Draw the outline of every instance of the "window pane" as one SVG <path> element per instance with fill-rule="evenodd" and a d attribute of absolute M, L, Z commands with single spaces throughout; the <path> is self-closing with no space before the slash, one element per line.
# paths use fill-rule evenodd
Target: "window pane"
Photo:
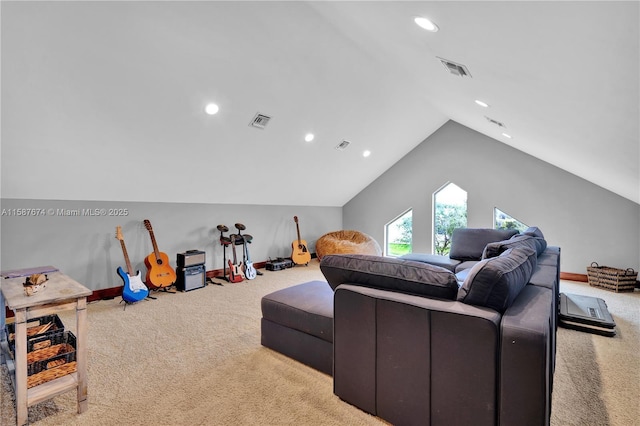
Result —
<path fill-rule="evenodd" d="M 515 229 L 521 232 L 525 231 L 529 226 L 514 218 L 508 214 L 502 211 L 497 208 L 494 208 L 494 229 Z"/>
<path fill-rule="evenodd" d="M 467 225 L 467 192 L 462 189 L 453 183 L 449 183 L 434 193 L 434 253 L 442 255 L 448 255 L 450 251 L 451 237 L 454 229 L 459 228 L 465 228 Z"/>
<path fill-rule="evenodd" d="M 409 210 L 386 225 L 385 230 L 385 239 L 386 243 L 385 254 L 389 256 L 399 256 L 412 252 L 412 210 Z"/>

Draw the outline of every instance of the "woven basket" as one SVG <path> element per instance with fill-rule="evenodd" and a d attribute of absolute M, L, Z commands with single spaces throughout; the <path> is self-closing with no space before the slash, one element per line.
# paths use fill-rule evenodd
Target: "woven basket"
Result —
<path fill-rule="evenodd" d="M 45 370 L 27 377 L 27 389 L 50 381 L 58 378 L 72 373 L 77 370 L 76 362 L 74 361 L 72 362 L 66 363 L 47 370 Z"/>
<path fill-rule="evenodd" d="M 68 331 L 63 334 L 62 338 L 52 336 L 52 345 L 41 349 L 31 351 L 27 353 L 27 388 L 39 385 L 71 373 L 76 372 L 76 339 L 72 332 Z"/>
<path fill-rule="evenodd" d="M 638 273 L 631 268 L 625 270 L 603 266 L 599 266 L 596 262 L 592 262 L 591 266 L 587 267 L 588 282 L 590 286 L 602 288 L 618 292 L 634 291 Z"/>
<path fill-rule="evenodd" d="M 64 326 L 57 314 L 50 315 L 31 319 L 27 324 L 27 350 L 28 352 L 58 343 L 60 342 L 51 342 L 47 343 L 51 335 L 57 335 L 64 332 Z M 6 325 L 6 331 L 11 352 L 15 352 L 15 344 L 14 340 L 15 334 L 15 323 L 10 323 Z"/>

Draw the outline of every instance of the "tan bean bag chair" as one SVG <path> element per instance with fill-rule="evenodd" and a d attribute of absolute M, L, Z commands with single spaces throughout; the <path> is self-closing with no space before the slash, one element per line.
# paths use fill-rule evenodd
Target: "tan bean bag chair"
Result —
<path fill-rule="evenodd" d="M 341 230 L 328 233 L 320 237 L 316 243 L 316 254 L 319 262 L 323 256 L 331 254 L 358 254 L 381 255 L 382 251 L 376 240 L 364 233 L 353 230 Z"/>

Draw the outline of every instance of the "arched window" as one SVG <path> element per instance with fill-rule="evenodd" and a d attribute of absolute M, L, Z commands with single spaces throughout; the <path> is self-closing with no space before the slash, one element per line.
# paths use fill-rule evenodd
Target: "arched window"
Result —
<path fill-rule="evenodd" d="M 494 229 L 515 229 L 521 232 L 525 231 L 529 226 L 514 218 L 510 215 L 502 211 L 496 207 L 494 207 Z"/>
<path fill-rule="evenodd" d="M 385 255 L 397 257 L 412 252 L 412 210 L 409 209 L 385 225 Z"/>
<path fill-rule="evenodd" d="M 453 183 L 448 183 L 433 194 L 434 216 L 434 226 L 433 249 L 436 254 L 446 255 L 450 252 L 451 238 L 454 229 L 459 228 L 465 228 L 467 225 L 467 192 L 462 189 Z"/>

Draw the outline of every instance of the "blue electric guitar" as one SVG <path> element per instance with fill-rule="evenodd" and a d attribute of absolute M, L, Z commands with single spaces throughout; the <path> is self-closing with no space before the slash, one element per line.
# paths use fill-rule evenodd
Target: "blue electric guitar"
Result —
<path fill-rule="evenodd" d="M 117 225 L 116 230 L 116 238 L 120 241 L 127 269 L 127 273 L 120 267 L 117 268 L 117 273 L 122 279 L 124 283 L 122 297 L 126 303 L 134 303 L 144 299 L 149 295 L 149 291 L 145 284 L 141 281 L 141 274 L 139 270 L 134 276 L 122 234 L 121 227 Z"/>

